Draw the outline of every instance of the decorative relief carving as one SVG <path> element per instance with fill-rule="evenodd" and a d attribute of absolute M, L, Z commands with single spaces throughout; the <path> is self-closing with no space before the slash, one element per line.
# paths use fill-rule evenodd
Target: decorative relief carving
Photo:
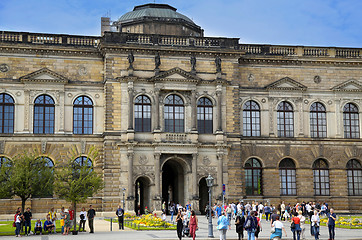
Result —
<path fill-rule="evenodd" d="M 304 101 L 304 105 L 305 103 L 307 105 L 309 102 L 306 98 Z"/>
<path fill-rule="evenodd" d="M 249 82 L 253 82 L 255 79 L 254 75 L 250 73 L 249 75 L 248 73 L 248 80 Z"/>
<path fill-rule="evenodd" d="M 211 163 L 211 162 L 208 156 L 204 156 L 203 159 L 203 163 L 205 166 L 209 166 Z"/>
<path fill-rule="evenodd" d="M 263 103 L 266 103 L 267 100 L 264 98 L 260 101 Z"/>
<path fill-rule="evenodd" d="M 81 76 L 87 75 L 88 73 L 88 72 L 87 68 L 83 66 L 79 66 L 78 70 L 78 74 Z"/>
<path fill-rule="evenodd" d="M 72 93 L 68 93 L 67 95 L 70 99 L 73 95 Z"/>
<path fill-rule="evenodd" d="M 16 96 L 18 96 L 18 97 L 22 95 L 22 94 L 19 90 L 17 93 L 16 91 Z"/>
<path fill-rule="evenodd" d="M 321 82 L 321 77 L 317 75 L 314 77 L 314 82 L 318 84 Z"/>
<path fill-rule="evenodd" d="M 0 141 L 0 154 L 4 154 L 5 145 L 5 141 Z"/>
<path fill-rule="evenodd" d="M 330 99 L 327 103 L 330 105 L 333 103 L 332 99 L 331 101 Z"/>
<path fill-rule="evenodd" d="M 0 67 L 0 71 L 3 72 L 7 72 L 11 69 L 10 68 L 7 64 L 1 64 Z"/>
<path fill-rule="evenodd" d="M 216 167 L 208 166 L 198 166 L 197 168 L 198 176 L 207 176 L 209 174 L 216 176 L 216 172 L 217 173 Z"/>
<path fill-rule="evenodd" d="M 81 141 L 81 153 L 84 154 L 85 154 L 86 150 L 86 141 Z"/>
<path fill-rule="evenodd" d="M 139 163 L 142 165 L 144 165 L 148 163 L 148 159 L 147 156 L 143 155 L 142 154 L 139 158 Z"/>
<path fill-rule="evenodd" d="M 47 143 L 46 141 L 42 141 L 41 144 L 41 150 L 42 154 L 45 154 L 46 153 L 46 149 Z"/>

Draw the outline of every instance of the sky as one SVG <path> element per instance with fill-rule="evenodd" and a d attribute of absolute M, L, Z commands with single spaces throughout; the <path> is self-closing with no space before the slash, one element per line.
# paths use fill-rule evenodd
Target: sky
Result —
<path fill-rule="evenodd" d="M 362 48 L 362 0 L 171 0 L 167 1 L 161 0 L 77 0 L 0 0 L 0 31 L 16 31 L 100 36 L 100 18 L 106 16 L 111 17 L 111 20 L 116 20 L 125 13 L 133 10 L 133 6 L 149 3 L 165 3 L 177 8 L 179 13 L 186 15 L 205 30 L 205 37 L 219 37 L 240 38 L 240 43 L 290 45 L 317 46 L 355 47 Z"/>

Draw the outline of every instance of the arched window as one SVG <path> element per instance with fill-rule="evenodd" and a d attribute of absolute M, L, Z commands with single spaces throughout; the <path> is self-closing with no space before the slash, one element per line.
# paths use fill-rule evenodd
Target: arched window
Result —
<path fill-rule="evenodd" d="M 40 95 L 35 99 L 34 106 L 34 133 L 37 134 L 53 134 L 54 132 L 55 110 L 55 103 L 53 99 L 49 96 L 47 95 Z"/>
<path fill-rule="evenodd" d="M 279 165 L 280 185 L 280 189 L 281 195 L 296 195 L 296 169 L 294 161 L 292 159 L 286 158 L 281 161 Z"/>
<path fill-rule="evenodd" d="M 75 167 L 80 167 L 87 166 L 88 168 L 92 168 L 93 166 L 92 162 L 90 158 L 83 156 L 81 156 L 77 158 L 74 161 L 74 167 L 77 168 Z"/>
<path fill-rule="evenodd" d="M 258 104 L 254 101 L 248 101 L 244 104 L 243 109 L 243 136 L 260 136 L 261 127 L 260 126 L 260 108 Z"/>
<path fill-rule="evenodd" d="M 344 132 L 344 137 L 347 138 L 360 138 L 359 119 L 359 114 L 358 109 L 356 105 L 352 103 L 348 103 L 344 106 L 343 110 L 343 114 Z"/>
<path fill-rule="evenodd" d="M 277 118 L 278 136 L 281 137 L 294 137 L 294 125 L 293 108 L 291 104 L 285 101 L 284 101 L 280 103 L 279 104 L 277 108 Z"/>
<path fill-rule="evenodd" d="M 327 137 L 327 129 L 326 114 L 326 110 L 323 104 L 316 102 L 311 105 L 310 112 L 310 127 L 311 137 L 314 138 L 323 138 Z"/>
<path fill-rule="evenodd" d="M 51 169 L 52 176 L 51 177 L 52 181 L 54 181 L 54 162 L 48 157 L 42 156 L 36 159 L 43 161 L 44 165 L 49 168 Z M 53 187 L 52 187 L 45 192 L 39 192 L 33 195 L 32 197 L 37 198 L 48 198 L 53 197 Z"/>
<path fill-rule="evenodd" d="M 10 167 L 11 165 L 11 160 L 9 158 L 2 156 L 0 156 L 0 168 L 4 166 L 5 167 Z"/>
<path fill-rule="evenodd" d="M 213 105 L 210 99 L 206 98 L 207 97 L 203 97 L 198 100 L 197 107 L 197 116 L 198 132 L 202 134 L 205 133 L 213 133 Z"/>
<path fill-rule="evenodd" d="M 92 134 L 93 132 L 93 103 L 91 99 L 89 97 L 85 96 L 80 96 L 75 99 L 75 100 L 73 104 L 73 133 L 76 134 Z"/>
<path fill-rule="evenodd" d="M 0 133 L 14 133 L 14 100 L 10 95 L 3 93 L 1 94 L 0 95 Z"/>
<path fill-rule="evenodd" d="M 315 195 L 329 195 L 330 193 L 329 174 L 329 169 L 328 164 L 325 160 L 321 159 L 319 159 L 314 162 L 313 167 L 314 185 Z"/>
<path fill-rule="evenodd" d="M 135 131 L 138 132 L 150 132 L 151 130 L 151 103 L 150 98 L 144 95 L 139 95 L 135 100 L 135 106 L 134 110 L 135 116 Z"/>
<path fill-rule="evenodd" d="M 168 96 L 167 96 L 165 100 L 165 112 L 164 110 L 165 118 L 165 132 L 184 132 L 184 103 L 182 99 L 177 95 L 173 94 Z"/>
<path fill-rule="evenodd" d="M 348 190 L 348 194 L 352 196 L 355 196 L 362 195 L 362 168 L 361 164 L 358 160 L 354 159 L 350 160 L 349 160 L 346 167 L 347 167 L 347 176 Z"/>
<path fill-rule="evenodd" d="M 245 163 L 245 177 L 246 195 L 262 195 L 262 166 L 258 159 L 252 158 Z"/>

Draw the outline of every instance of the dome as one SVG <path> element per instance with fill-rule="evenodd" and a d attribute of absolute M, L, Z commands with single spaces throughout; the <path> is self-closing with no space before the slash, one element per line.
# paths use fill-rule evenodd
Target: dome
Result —
<path fill-rule="evenodd" d="M 166 4 L 144 4 L 146 5 L 142 5 L 134 7 L 133 11 L 126 13 L 117 20 L 121 23 L 126 23 L 126 22 L 138 20 L 150 18 L 156 18 L 162 20 L 166 20 L 170 21 L 174 20 L 179 21 L 184 21 L 192 25 L 196 25 L 191 19 L 175 11 L 178 9 Z"/>

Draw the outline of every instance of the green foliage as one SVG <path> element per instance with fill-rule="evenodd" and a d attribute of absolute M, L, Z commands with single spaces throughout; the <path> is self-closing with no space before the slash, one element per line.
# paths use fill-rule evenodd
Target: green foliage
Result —
<path fill-rule="evenodd" d="M 39 158 L 36 153 L 25 152 L 14 157 L 11 164 L 4 165 L 1 167 L 0 174 L 1 188 L 0 193 L 1 197 L 8 197 L 17 196 L 21 198 L 22 202 L 22 209 L 24 209 L 25 201 L 29 198 L 35 196 L 40 196 L 46 193 L 52 193 L 54 179 L 53 168 L 47 167 L 45 158 Z"/>

